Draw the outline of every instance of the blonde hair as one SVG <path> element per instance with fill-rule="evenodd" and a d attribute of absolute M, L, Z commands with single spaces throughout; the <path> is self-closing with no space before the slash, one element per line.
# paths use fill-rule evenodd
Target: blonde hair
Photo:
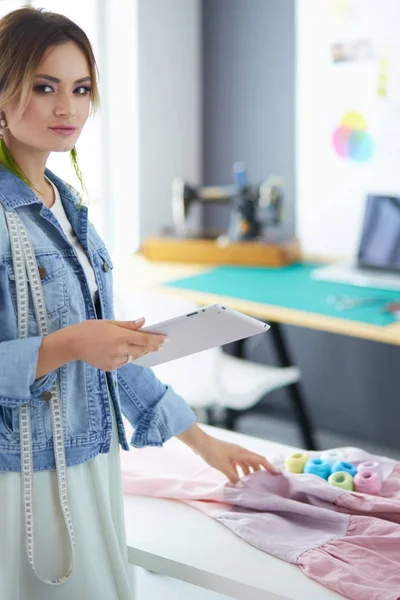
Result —
<path fill-rule="evenodd" d="M 30 7 L 26 7 L 10 12 L 0 20 L 0 110 L 9 103 L 17 103 L 19 115 L 22 115 L 29 102 L 38 67 L 47 48 L 69 42 L 74 42 L 84 54 L 88 63 L 91 80 L 91 115 L 98 110 L 100 103 L 98 81 L 98 69 L 91 44 L 86 34 L 79 26 L 63 15 Z M 31 187 L 32 186 L 17 164 L 3 140 L 1 140 L 0 149 L 0 161 L 15 174 Z M 82 177 L 77 160 L 75 147 L 71 152 L 71 159 L 78 178 L 84 190 Z"/>

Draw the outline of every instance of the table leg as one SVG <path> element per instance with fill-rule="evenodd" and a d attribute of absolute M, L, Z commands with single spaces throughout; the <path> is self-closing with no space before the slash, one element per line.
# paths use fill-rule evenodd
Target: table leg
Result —
<path fill-rule="evenodd" d="M 295 383 L 287 386 L 296 419 L 299 425 L 304 447 L 309 450 L 316 450 L 317 446 L 314 429 L 311 420 L 306 404 L 307 404 L 299 384 Z M 285 367 L 290 366 L 294 363 L 290 360 L 289 352 L 281 331 L 281 324 L 269 321 L 271 328 L 270 330 L 280 366 Z M 223 419 L 221 425 L 226 429 L 234 431 L 237 419 L 247 412 L 252 412 L 252 409 L 242 411 L 229 408 L 225 409 Z M 230 345 L 232 353 L 235 357 L 245 359 L 245 340 L 240 340 Z M 211 412 L 208 414 L 209 424 L 216 424 Z"/>
<path fill-rule="evenodd" d="M 295 415 L 299 424 L 305 449 L 312 450 L 317 450 L 317 445 L 315 438 L 315 434 L 306 404 L 307 404 L 299 384 L 295 383 L 287 386 Z M 289 352 L 282 333 L 280 324 L 275 322 L 270 322 L 270 331 L 281 367 L 291 366 L 293 364 L 290 358 Z"/>
<path fill-rule="evenodd" d="M 223 423 L 225 428 L 231 431 L 235 431 L 235 427 L 237 419 L 248 411 L 235 410 L 231 408 L 227 408 L 224 413 Z M 233 355 L 238 358 L 245 359 L 245 338 L 232 343 L 231 346 Z"/>

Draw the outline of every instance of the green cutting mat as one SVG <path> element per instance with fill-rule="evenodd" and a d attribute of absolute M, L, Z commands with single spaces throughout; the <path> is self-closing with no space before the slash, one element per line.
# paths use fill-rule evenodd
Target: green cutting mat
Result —
<path fill-rule="evenodd" d="M 266 304 L 276 305 L 290 309 L 300 310 L 343 319 L 381 326 L 393 323 L 395 319 L 388 313 L 383 311 L 386 302 L 400 301 L 400 293 L 374 288 L 365 288 L 344 284 L 316 281 L 311 278 L 311 272 L 317 265 L 302 263 L 278 269 L 226 266 L 217 268 L 195 276 L 169 282 L 166 285 L 183 289 L 208 293 Z M 338 310 L 334 305 L 330 305 L 326 299 L 330 296 L 344 296 L 349 296 L 353 298 L 374 297 L 381 299 L 379 303 L 362 307 L 344 310 Z"/>

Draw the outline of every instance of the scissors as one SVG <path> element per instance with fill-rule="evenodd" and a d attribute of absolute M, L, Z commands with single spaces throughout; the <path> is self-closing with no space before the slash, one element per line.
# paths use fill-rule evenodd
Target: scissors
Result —
<path fill-rule="evenodd" d="M 391 300 L 387 297 L 381 297 L 377 296 L 367 297 L 354 297 L 347 295 L 328 295 L 327 298 L 327 303 L 334 306 L 338 310 L 345 310 L 366 306 L 383 303 L 387 303 Z"/>

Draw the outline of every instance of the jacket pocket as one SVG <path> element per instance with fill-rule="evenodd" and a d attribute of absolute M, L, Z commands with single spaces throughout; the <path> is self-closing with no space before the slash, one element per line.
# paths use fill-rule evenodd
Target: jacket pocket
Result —
<path fill-rule="evenodd" d="M 14 438 L 13 415 L 13 411 L 19 409 L 12 409 L 4 406 L 0 406 L 0 442 L 6 443 L 10 441 Z"/>
<path fill-rule="evenodd" d="M 104 319 L 109 319 L 114 318 L 114 312 L 113 307 L 114 301 L 113 294 L 114 296 L 113 287 L 113 270 L 114 266 L 110 256 L 106 248 L 102 247 L 93 254 L 93 259 L 97 266 L 100 274 L 99 291 L 101 293 L 105 308 L 105 313 L 103 316 Z"/>
<path fill-rule="evenodd" d="M 111 257 L 108 251 L 104 246 L 97 251 L 102 267 L 103 271 L 107 273 L 111 271 L 114 267 Z"/>
<path fill-rule="evenodd" d="M 68 309 L 68 298 L 66 278 L 66 269 L 61 256 L 57 251 L 51 250 L 43 250 L 35 253 L 41 281 L 48 318 L 51 319 Z M 9 279 L 10 291 L 14 304 L 15 310 L 17 311 L 16 277 L 11 256 L 5 259 Z M 29 306 L 28 311 L 29 317 L 35 318 L 34 306 L 29 282 L 28 280 L 29 302 Z"/>

